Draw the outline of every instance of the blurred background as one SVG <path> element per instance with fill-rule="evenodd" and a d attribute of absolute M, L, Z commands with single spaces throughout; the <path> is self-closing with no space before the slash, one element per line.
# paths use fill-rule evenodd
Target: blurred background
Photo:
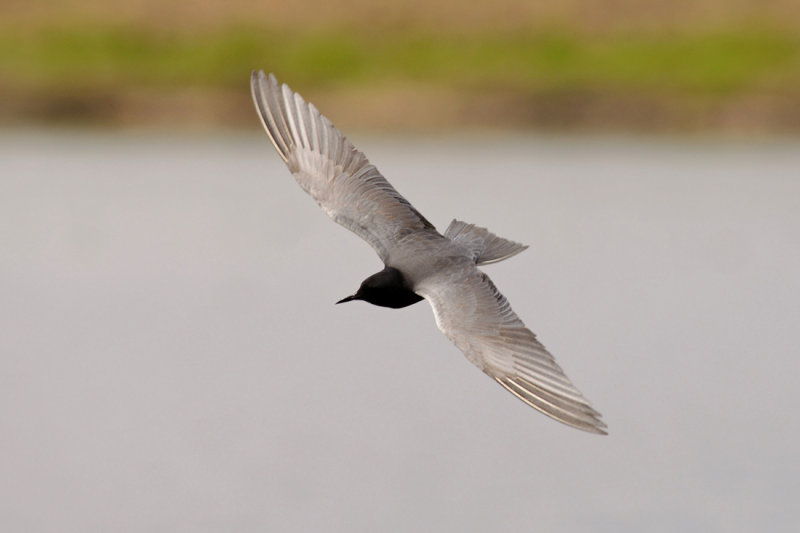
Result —
<path fill-rule="evenodd" d="M 795 533 L 799 531 L 800 365 L 796 341 L 800 310 L 800 7 L 796 0 L 529 0 L 376 2 L 372 0 L 212 1 L 0 0 L 0 531 L 15 532 L 495 531 Z M 560 425 L 522 404 L 473 367 L 439 331 L 425 302 L 396 311 L 356 303 L 334 306 L 382 265 L 368 245 L 336 225 L 299 189 L 263 132 L 250 101 L 249 76 L 255 67 L 276 73 L 340 127 L 408 200 L 441 230 L 456 217 L 531 246 L 524 254 L 484 269 L 610 426 L 603 438 Z"/>
<path fill-rule="evenodd" d="M 341 126 L 381 130 L 523 129 L 679 132 L 796 133 L 800 130 L 800 8 L 793 0 L 676 0 L 668 2 L 624 0 L 501 0 L 474 2 L 412 0 L 384 5 L 365 0 L 307 0 L 300 2 L 233 0 L 227 2 L 135 0 L 117 6 L 96 0 L 2 1 L 0 25 L 0 124 L 36 123 L 117 126 L 165 126 L 173 128 L 239 128 L 253 125 L 243 73 L 259 66 L 290 82 L 334 117 Z"/>

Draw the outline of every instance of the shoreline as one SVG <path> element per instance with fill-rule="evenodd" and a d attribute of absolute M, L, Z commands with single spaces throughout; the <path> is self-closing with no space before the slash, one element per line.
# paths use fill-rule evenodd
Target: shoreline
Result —
<path fill-rule="evenodd" d="M 706 131 L 790 134 L 800 133 L 800 32 L 767 25 L 688 30 L 681 32 L 623 32 L 595 35 L 564 28 L 519 32 L 491 30 L 439 33 L 416 29 L 357 35 L 341 29 L 305 32 L 232 24 L 218 31 L 172 34 L 140 27 L 77 23 L 28 30 L 7 28 L 0 36 L 0 124 L 66 124 L 120 127 L 159 127 L 176 123 L 199 127 L 244 127 L 252 118 L 248 81 L 251 68 L 271 70 L 342 127 L 377 130 L 441 130 L 487 128 L 557 131 L 601 130 L 663 133 Z"/>
<path fill-rule="evenodd" d="M 729 101 L 711 101 L 701 98 L 654 97 L 640 94 L 598 93 L 547 94 L 523 96 L 500 93 L 461 93 L 438 88 L 406 86 L 399 90 L 364 88 L 314 95 L 308 98 L 340 128 L 380 132 L 435 132 L 492 130 L 562 132 L 621 132 L 663 134 L 715 133 L 741 135 L 797 135 L 800 131 L 800 103 L 796 98 L 756 95 L 742 95 Z M 4 97 L 6 105 L 0 112 L 0 127 L 49 125 L 110 128 L 195 129 L 247 129 L 253 122 L 253 108 L 248 88 L 244 83 L 240 91 L 191 89 L 167 91 L 140 90 L 105 92 L 62 93 L 46 99 L 34 96 Z"/>

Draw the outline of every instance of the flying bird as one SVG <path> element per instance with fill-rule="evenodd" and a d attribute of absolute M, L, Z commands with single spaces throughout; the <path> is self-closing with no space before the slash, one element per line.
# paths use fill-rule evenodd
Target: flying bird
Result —
<path fill-rule="evenodd" d="M 522 322 L 488 276 L 476 267 L 507 259 L 525 250 L 527 246 L 498 237 L 484 228 L 453 219 L 443 235 L 398 192 L 368 160 L 316 107 L 263 71 L 253 71 L 251 78 L 252 96 L 260 119 L 275 148 L 299 184 L 335 222 L 354 232 L 372 246 L 385 266 L 383 270 L 366 278 L 355 293 L 336 303 L 362 300 L 382 307 L 403 308 L 425 299 L 432 307 L 437 326 L 476 366 L 519 399 L 556 420 L 584 431 L 605 434 L 606 425 L 536 337 Z"/>

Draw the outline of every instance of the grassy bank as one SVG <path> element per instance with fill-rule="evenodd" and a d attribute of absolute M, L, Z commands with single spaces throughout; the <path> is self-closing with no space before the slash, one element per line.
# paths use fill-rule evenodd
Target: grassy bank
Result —
<path fill-rule="evenodd" d="M 763 130 L 800 131 L 800 35 L 780 28 L 736 26 L 690 31 L 583 33 L 560 28 L 532 31 L 433 32 L 424 30 L 367 32 L 320 30 L 304 33 L 240 24 L 202 31 L 175 34 L 136 26 L 78 24 L 21 31 L 6 27 L 0 35 L 0 94 L 8 104 L 0 116 L 4 121 L 51 120 L 103 123 L 158 123 L 166 116 L 195 123 L 198 108 L 204 122 L 234 125 L 251 121 L 246 82 L 251 68 L 269 69 L 312 98 L 320 98 L 352 116 L 355 97 L 364 104 L 350 121 L 354 124 L 404 126 L 404 118 L 420 120 L 413 112 L 394 115 L 385 109 L 404 99 L 408 105 L 428 107 L 423 115 L 435 126 L 471 124 L 475 117 L 522 127 L 614 126 L 647 129 L 726 128 L 724 121 L 748 124 Z"/>

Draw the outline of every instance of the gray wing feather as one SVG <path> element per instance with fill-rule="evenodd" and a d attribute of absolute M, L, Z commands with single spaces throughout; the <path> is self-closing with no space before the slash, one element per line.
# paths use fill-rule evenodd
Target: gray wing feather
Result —
<path fill-rule="evenodd" d="M 501 385 L 530 406 L 559 421 L 582 430 L 605 434 L 605 424 L 600 420 L 600 416 L 567 377 L 552 356 L 515 314 L 507 300 L 497 289 L 489 278 L 476 268 L 463 269 L 455 276 L 432 278 L 414 289 L 429 301 L 433 309 L 438 327 L 470 360 Z"/>
<path fill-rule="evenodd" d="M 354 147 L 328 119 L 285 84 L 281 85 L 271 73 L 268 78 L 262 71 L 254 72 L 251 77 L 252 96 L 261 121 L 274 146 L 302 188 L 315 199 L 322 208 L 333 220 L 357 234 L 371 245 L 383 261 L 398 240 L 409 233 L 436 229 L 397 192 L 363 154 Z"/>

